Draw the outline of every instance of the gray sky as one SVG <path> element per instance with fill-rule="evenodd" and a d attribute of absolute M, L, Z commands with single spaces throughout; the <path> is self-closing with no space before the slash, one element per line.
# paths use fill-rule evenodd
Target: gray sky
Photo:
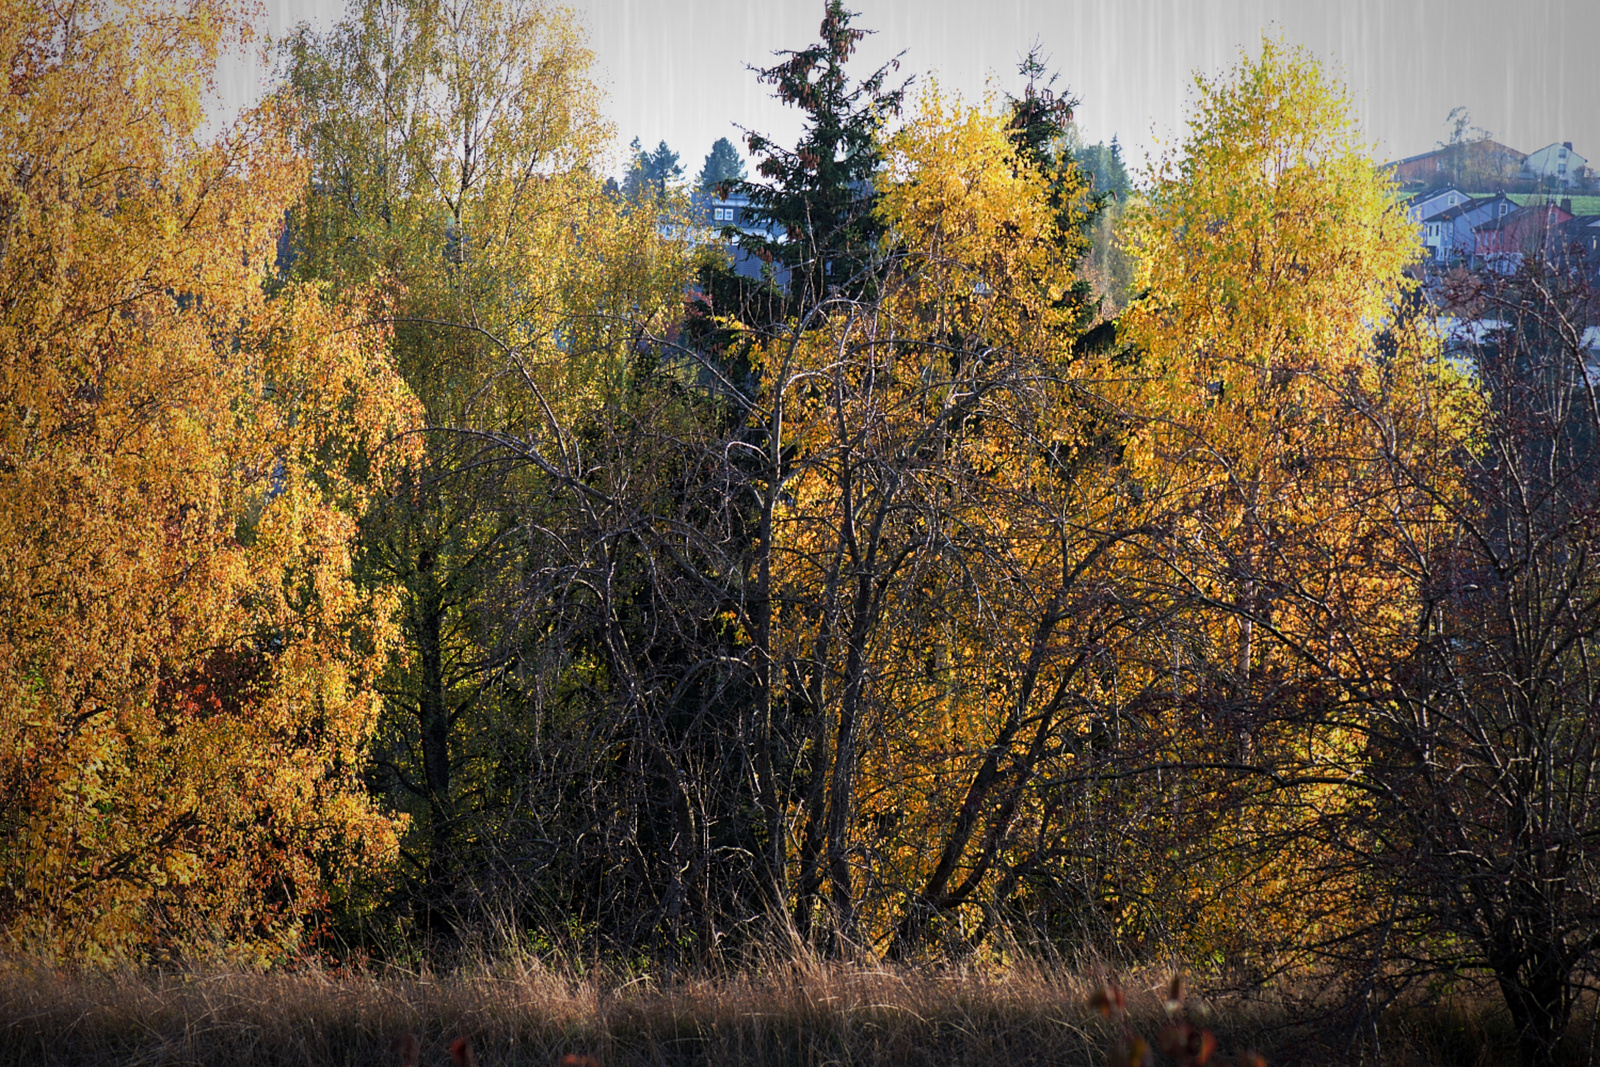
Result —
<path fill-rule="evenodd" d="M 1572 141 L 1577 152 L 1600 164 L 1600 0 L 1111 0 L 845 0 L 860 27 L 874 30 L 857 55 L 861 75 L 904 49 L 903 73 L 936 76 L 942 85 L 976 99 L 990 80 L 1000 89 L 1017 89 L 1016 62 L 1035 40 L 1080 102 L 1077 118 L 1090 141 L 1118 135 L 1134 162 L 1181 127 L 1195 72 L 1220 73 L 1269 31 L 1308 48 L 1330 64 L 1352 90 L 1361 124 L 1381 160 L 1427 151 L 1446 136 L 1445 116 L 1460 104 L 1499 141 L 1528 153 L 1554 141 Z M 728 136 L 742 149 L 735 123 L 792 142 L 800 124 L 791 111 L 774 104 L 745 65 L 768 65 L 773 50 L 806 46 L 817 38 L 823 0 L 569 0 L 587 23 L 621 150 L 634 135 L 651 147 L 664 137 L 692 175 L 717 136 Z M 278 36 L 302 18 L 324 27 L 337 20 L 344 5 L 328 0 L 266 0 L 270 32 Z M 222 73 L 225 109 L 252 97 L 261 75 L 253 64 L 239 61 Z"/>

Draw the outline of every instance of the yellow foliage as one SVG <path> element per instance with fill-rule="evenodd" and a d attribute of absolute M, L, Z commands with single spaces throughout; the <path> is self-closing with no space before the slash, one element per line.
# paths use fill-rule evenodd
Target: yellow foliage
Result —
<path fill-rule="evenodd" d="M 1377 170 L 1352 121 L 1352 103 L 1307 54 L 1266 39 L 1260 55 L 1216 80 L 1197 78 L 1198 98 L 1185 141 L 1154 167 L 1148 196 L 1129 208 L 1125 240 L 1137 257 L 1137 299 L 1119 321 L 1122 335 L 1140 350 L 1142 378 L 1127 402 L 1142 413 L 1144 463 L 1169 473 L 1174 517 L 1165 547 L 1175 599 L 1190 604 L 1183 635 L 1171 639 L 1173 758 L 1272 768 L 1311 784 L 1268 791 L 1207 832 L 1230 847 L 1198 850 L 1216 858 L 1182 872 L 1217 894 L 1197 935 L 1203 945 L 1237 941 L 1241 924 L 1266 916 L 1286 937 L 1332 909 L 1332 895 L 1358 896 L 1351 885 L 1322 881 L 1314 825 L 1334 807 L 1353 802 L 1364 753 L 1361 728 L 1331 710 L 1357 695 L 1332 679 L 1359 679 L 1385 643 L 1401 638 L 1417 616 L 1416 562 L 1428 554 L 1442 503 L 1393 477 L 1409 455 L 1458 445 L 1470 399 L 1442 364 L 1435 343 L 1401 314 L 1413 287 L 1402 272 L 1417 254 L 1413 231 L 1388 179 Z M 1208 685 L 1211 705 L 1234 703 L 1272 726 L 1260 729 L 1208 720 L 1199 691 Z"/>
<path fill-rule="evenodd" d="M 0 29 L 12 89 L 0 101 L 0 134 L 8 161 L 0 180 L 0 614 L 0 927 L 9 938 L 85 959 L 220 945 L 242 952 L 281 951 L 315 912 L 333 871 L 383 862 L 395 849 L 394 825 L 367 806 L 353 774 L 378 707 L 371 682 L 390 634 L 385 596 L 357 589 L 349 574 L 353 513 L 390 454 L 384 442 L 414 419 L 410 396 L 383 364 L 379 345 L 303 287 L 262 295 L 282 219 L 305 172 L 287 145 L 286 116 L 270 102 L 209 143 L 199 140 L 199 88 L 208 84 L 219 51 L 247 35 L 240 13 L 226 3 L 110 5 L 7 1 Z"/>
<path fill-rule="evenodd" d="M 783 447 L 795 456 L 772 527 L 781 603 L 774 643 L 793 702 L 810 710 L 812 767 L 832 764 L 831 785 L 814 787 L 796 811 L 798 884 L 807 886 L 825 807 L 833 856 L 828 877 L 840 893 L 844 835 L 871 851 L 875 879 L 899 892 L 866 892 L 855 919 L 872 940 L 890 936 L 912 890 L 938 899 L 964 881 L 988 888 L 1001 876 L 994 843 L 1037 818 L 1035 799 L 1008 800 L 1011 761 L 1036 763 L 1059 729 L 1076 729 L 1061 693 L 1082 683 L 1083 649 L 1102 639 L 1114 608 L 1090 588 L 1118 556 L 1102 534 L 1135 511 L 1114 468 L 1086 457 L 1107 416 L 1092 386 L 1105 367 L 1072 349 L 1082 320 L 1072 265 L 1083 251 L 1081 204 L 1062 215 L 1052 206 L 1050 181 L 1009 139 L 1005 118 L 992 106 L 971 107 L 928 89 L 908 123 L 887 140 L 879 210 L 887 231 L 881 296 L 871 303 L 841 303 L 786 342 L 769 346 L 761 365 L 769 426 L 781 426 Z M 1085 190 L 1070 171 L 1060 191 L 1071 205 Z M 967 890 L 949 914 L 966 914 L 984 898 Z"/>
<path fill-rule="evenodd" d="M 893 295 L 897 313 L 921 318 L 924 331 L 985 337 L 992 344 L 1043 344 L 1067 324 L 1074 309 L 1062 304 L 1074 281 L 1073 264 L 1087 244 L 1072 223 L 1084 217 L 1081 199 L 1090 191 L 1074 171 L 1077 187 L 1063 192 L 1079 201 L 1076 212 L 1063 221 L 1050 209 L 1047 176 L 1018 155 L 992 102 L 981 108 L 946 99 L 932 83 L 920 95 L 917 114 L 886 142 L 887 165 L 879 178 L 881 214 L 890 227 L 890 240 L 903 246 L 905 257 Z"/>

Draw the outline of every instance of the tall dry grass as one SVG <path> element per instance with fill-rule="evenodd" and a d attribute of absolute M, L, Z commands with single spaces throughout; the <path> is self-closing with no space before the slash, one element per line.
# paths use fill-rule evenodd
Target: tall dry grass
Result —
<path fill-rule="evenodd" d="M 605 1067 L 848 1067 L 930 1067 L 961 1064 L 1030 1067 L 1106 1064 L 1109 1050 L 1132 1031 L 1152 1038 L 1166 1020 L 1163 975 L 1126 977 L 1127 1016 L 1105 1019 L 1089 1005 L 1098 981 L 1085 975 L 1026 963 L 1001 970 L 791 961 L 734 973 L 671 980 L 557 968 L 526 960 L 465 968 L 449 975 L 226 972 L 138 973 L 73 977 L 35 966 L 0 968 L 0 1065 L 401 1065 L 404 1034 L 417 1035 L 421 1066 L 450 1064 L 449 1045 L 457 1036 L 470 1036 L 480 1067 L 553 1066 L 569 1055 L 591 1056 Z M 1303 1017 L 1304 1006 L 1258 996 L 1190 999 L 1189 1017 L 1217 1033 L 1220 1052 L 1211 1063 L 1234 1063 L 1245 1048 L 1257 1049 L 1274 1065 L 1382 1062 L 1400 1067 L 1425 1064 L 1479 1065 L 1509 1062 L 1510 1036 L 1488 1000 L 1468 998 L 1447 1009 L 1418 1005 L 1393 1013 L 1370 1040 Z"/>

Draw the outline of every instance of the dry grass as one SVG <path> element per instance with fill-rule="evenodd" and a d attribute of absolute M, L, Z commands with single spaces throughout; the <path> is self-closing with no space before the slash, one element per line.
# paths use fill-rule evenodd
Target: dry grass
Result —
<path fill-rule="evenodd" d="M 450 1064 L 448 1045 L 459 1033 L 472 1037 L 481 1067 L 554 1066 L 567 1054 L 591 1055 L 606 1067 L 654 1067 L 737 1064 L 764 1067 L 929 1067 L 964 1064 L 1046 1067 L 1103 1063 L 1121 1028 L 1087 1007 L 1094 980 L 1028 965 L 1001 972 L 805 962 L 785 964 L 731 976 L 662 982 L 557 972 L 536 963 L 483 967 L 449 976 L 213 973 L 68 977 L 40 969 L 13 968 L 0 974 L 0 1064 L 258 1065 L 399 1065 L 394 1039 L 410 1032 L 420 1036 L 422 1066 Z M 1392 1014 L 1379 1037 L 1387 1065 L 1505 1063 L 1510 1036 L 1488 1002 L 1464 1001 L 1449 1009 L 1418 1007 Z M 1215 1030 L 1225 1053 L 1256 1047 L 1275 1065 L 1345 1062 L 1349 1035 L 1328 1026 L 1283 1024 L 1297 1014 L 1283 1002 L 1232 998 L 1191 1001 L 1191 1017 Z M 1149 1037 L 1163 1024 L 1162 977 L 1128 981 L 1130 1023 Z M 1370 1043 L 1360 1042 L 1351 1060 L 1371 1059 Z"/>

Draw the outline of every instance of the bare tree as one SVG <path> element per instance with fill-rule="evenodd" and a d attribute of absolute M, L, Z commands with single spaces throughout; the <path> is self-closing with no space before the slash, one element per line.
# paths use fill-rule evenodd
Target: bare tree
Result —
<path fill-rule="evenodd" d="M 1409 641 L 1397 642 L 1380 678 L 1371 678 L 1365 784 L 1369 797 L 1347 839 L 1361 844 L 1385 894 L 1378 950 L 1404 972 L 1487 971 L 1503 994 L 1526 1064 L 1551 1064 L 1600 944 L 1600 583 L 1600 420 L 1593 371 L 1579 342 L 1597 304 L 1584 285 L 1531 264 L 1516 277 L 1457 278 L 1450 293 L 1457 314 L 1498 325 L 1457 354 L 1480 410 L 1476 430 L 1451 451 L 1426 450 L 1394 465 L 1397 485 L 1429 495 L 1442 519 L 1427 538 L 1411 537 L 1413 575 L 1421 594 Z"/>

